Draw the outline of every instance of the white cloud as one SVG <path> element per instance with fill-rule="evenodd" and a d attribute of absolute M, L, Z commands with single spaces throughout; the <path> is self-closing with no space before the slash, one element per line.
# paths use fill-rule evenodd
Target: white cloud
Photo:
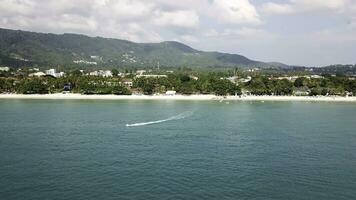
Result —
<path fill-rule="evenodd" d="M 290 0 L 286 3 L 280 3 L 268 2 L 262 5 L 262 10 L 264 13 L 271 14 L 293 14 L 309 12 L 324 11 L 344 12 L 348 10 L 355 3 L 354 0 Z"/>
<path fill-rule="evenodd" d="M 352 29 L 356 30 L 356 16 L 354 17 L 352 17 L 352 20 L 351 18 L 348 24 L 348 28 L 352 30 L 354 30 Z"/>
<path fill-rule="evenodd" d="M 281 4 L 270 2 L 269 2 L 263 5 L 263 11 L 268 14 L 291 14 L 295 12 L 295 10 L 291 4 Z"/>
<path fill-rule="evenodd" d="M 195 43 L 199 42 L 199 39 L 196 37 L 192 35 L 185 35 L 181 36 L 181 38 L 182 42 Z"/>
<path fill-rule="evenodd" d="M 65 29 L 65 30 L 69 30 L 72 32 L 81 31 L 85 32 L 86 31 L 95 31 L 97 28 L 97 23 L 94 19 L 86 18 L 81 16 L 70 14 L 64 14 L 60 16 L 56 19 L 51 20 L 55 23 L 48 24 L 48 27 L 53 30 L 59 31 Z M 36 22 L 37 26 L 41 26 L 41 24 L 45 23 L 45 21 L 41 23 Z"/>
<path fill-rule="evenodd" d="M 120 26 L 122 27 L 118 30 L 111 30 L 114 34 L 114 38 L 115 37 L 119 36 L 119 38 L 126 39 L 131 41 L 140 42 L 159 42 L 163 40 L 163 38 L 157 33 L 148 29 L 147 29 L 140 25 L 135 23 L 131 23 L 131 24 Z M 104 29 L 103 35 L 104 34 L 111 31 L 110 30 L 110 28 L 108 29 Z"/>
<path fill-rule="evenodd" d="M 173 10 L 177 9 L 178 10 L 182 10 L 193 9 L 198 11 L 199 10 L 203 10 L 205 9 L 210 5 L 209 0 L 174 0 L 176 1 L 168 0 L 150 0 L 156 2 L 156 4 L 160 5 L 164 10 Z"/>
<path fill-rule="evenodd" d="M 260 24 L 261 22 L 260 18 L 254 5 L 249 2 L 249 0 L 214 0 L 213 5 L 212 3 L 213 9 L 213 16 L 217 17 L 221 22 L 231 24 L 254 24 L 252 25 Z"/>
<path fill-rule="evenodd" d="M 356 42 L 356 36 L 355 38 L 356 32 L 355 30 L 342 31 L 338 30 L 323 29 L 325 30 L 323 30 L 317 31 L 310 34 L 305 35 L 306 39 L 307 37 L 310 38 L 312 40 L 325 43 L 336 44 L 348 43 L 352 42 Z"/>
<path fill-rule="evenodd" d="M 219 32 L 217 30 L 213 29 L 210 29 L 205 31 L 204 30 L 203 35 L 206 37 L 218 37 L 219 36 Z"/>
<path fill-rule="evenodd" d="M 96 11 L 101 17 L 109 18 L 113 18 L 118 21 L 122 22 L 133 21 L 138 21 L 145 20 L 149 19 L 153 12 L 155 8 L 155 4 L 151 2 L 147 1 L 129 0 L 122 0 L 118 1 L 114 0 L 109 0 L 105 1 L 101 1 L 97 2 Z"/>
<path fill-rule="evenodd" d="M 272 39 L 277 38 L 275 34 L 260 28 L 242 27 L 240 28 L 226 28 L 220 32 L 214 29 L 211 29 L 204 31 L 204 36 L 210 38 L 220 38 L 224 40 L 230 40 L 232 39 L 237 40 L 235 39 L 242 40 L 254 40 L 259 41 L 268 39 Z"/>
<path fill-rule="evenodd" d="M 94 20 L 81 17 L 82 16 L 68 14 L 64 14 L 60 16 L 53 16 L 50 18 L 28 18 L 21 16 L 10 18 L 3 18 L 0 22 L 0 26 L 7 28 L 19 29 L 23 29 L 35 31 L 52 32 L 59 33 L 66 29 L 65 33 L 66 32 L 79 33 L 85 33 L 97 30 L 97 22 Z M 43 28 L 43 24 L 46 24 L 45 28 Z"/>
<path fill-rule="evenodd" d="M 20 2 L 19 1 L 9 0 L 3 0 L 0 2 L 0 6 L 1 16 L 11 16 L 15 14 L 24 15 L 29 14 L 32 12 L 35 5 L 35 4 L 33 1 L 29 0 L 24 0 Z"/>
<path fill-rule="evenodd" d="M 308 10 L 328 9 L 333 10 L 343 9 L 349 2 L 349 0 L 311 0 L 313 1 L 307 0 L 291 0 L 291 3 L 294 4 L 301 9 Z"/>
<path fill-rule="evenodd" d="M 243 27 L 242 28 L 236 29 L 225 29 L 222 34 L 223 36 L 238 37 L 239 39 L 258 40 L 271 39 L 275 37 L 274 34 L 271 33 L 262 29 Z"/>
<path fill-rule="evenodd" d="M 164 12 L 158 11 L 154 14 L 156 14 L 155 20 L 154 18 L 154 23 L 160 26 L 174 26 L 186 28 L 194 28 L 198 26 L 199 24 L 199 17 L 195 11 L 189 10 L 177 10 L 179 11 L 168 12 Z"/>

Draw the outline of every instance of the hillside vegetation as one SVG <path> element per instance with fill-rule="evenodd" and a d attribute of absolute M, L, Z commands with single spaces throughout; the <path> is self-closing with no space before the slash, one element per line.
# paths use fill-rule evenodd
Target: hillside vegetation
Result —
<path fill-rule="evenodd" d="M 0 65 L 4 65 L 16 67 L 37 65 L 40 66 L 46 66 L 85 67 L 156 67 L 160 66 L 165 67 L 180 67 L 184 66 L 205 68 L 210 67 L 275 67 L 279 68 L 288 66 L 278 63 L 265 63 L 251 60 L 241 55 L 215 52 L 207 52 L 196 50 L 182 43 L 170 41 L 158 43 L 136 43 L 124 40 L 103 38 L 101 37 L 91 37 L 75 34 L 47 34 L 16 30 L 0 29 Z"/>

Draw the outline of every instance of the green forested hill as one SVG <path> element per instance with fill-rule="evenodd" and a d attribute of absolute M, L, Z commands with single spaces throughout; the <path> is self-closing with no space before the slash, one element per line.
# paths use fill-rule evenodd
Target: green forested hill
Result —
<path fill-rule="evenodd" d="M 136 43 L 124 40 L 114 39 L 110 39 L 99 37 L 91 37 L 75 34 L 47 34 L 16 30 L 0 29 L 0 64 L 14 66 L 30 66 L 34 64 L 41 66 L 85 66 L 92 67 L 96 66 L 105 67 L 148 67 L 153 66 L 180 67 L 184 66 L 193 67 L 279 67 L 286 65 L 266 63 L 251 60 L 241 55 L 215 52 L 207 52 L 196 50 L 188 46 L 178 42 L 144 43 Z"/>

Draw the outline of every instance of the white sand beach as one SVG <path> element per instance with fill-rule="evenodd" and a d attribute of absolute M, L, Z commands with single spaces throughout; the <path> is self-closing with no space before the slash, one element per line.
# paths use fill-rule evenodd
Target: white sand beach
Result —
<path fill-rule="evenodd" d="M 74 94 L 70 93 L 68 94 L 56 93 L 54 94 L 33 94 L 29 95 L 19 94 L 0 94 L 0 99 L 37 99 L 60 100 L 98 100 L 192 100 L 196 101 L 205 100 L 230 101 L 308 101 L 331 102 L 356 102 L 356 97 L 322 96 L 311 97 L 309 96 L 240 96 L 230 96 L 224 97 L 212 95 L 176 95 L 172 96 L 162 95 L 151 95 L 153 96 L 145 95 L 130 95 L 126 96 L 114 95 L 90 95 Z"/>

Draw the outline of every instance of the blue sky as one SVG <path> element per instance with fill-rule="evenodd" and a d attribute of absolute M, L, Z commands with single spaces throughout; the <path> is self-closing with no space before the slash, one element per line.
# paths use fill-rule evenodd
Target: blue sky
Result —
<path fill-rule="evenodd" d="M 21 0 L 0 0 L 0 27 L 7 28 L 44 32 L 63 33 L 67 32 L 106 37 L 125 39 L 137 42 L 157 42 L 169 40 L 179 41 L 201 50 L 217 51 L 242 54 L 252 59 L 264 61 L 276 61 L 294 65 L 321 66 L 331 64 L 356 64 L 356 0 L 197 0 L 181 0 L 177 1 L 159 0 Z"/>

